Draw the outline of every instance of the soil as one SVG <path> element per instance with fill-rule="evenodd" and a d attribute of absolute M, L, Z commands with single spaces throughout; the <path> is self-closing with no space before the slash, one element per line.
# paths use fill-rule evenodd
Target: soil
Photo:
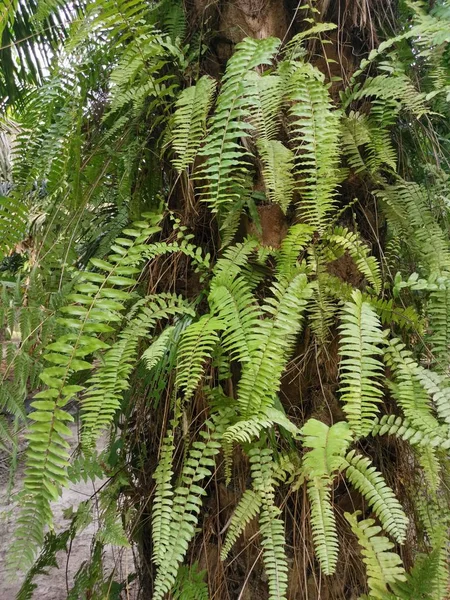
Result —
<path fill-rule="evenodd" d="M 71 588 L 74 576 L 84 561 L 89 558 L 92 540 L 98 524 L 94 521 L 87 528 L 78 535 L 71 548 L 69 554 L 63 551 L 57 554 L 58 568 L 48 569 L 48 575 L 39 575 L 35 580 L 37 587 L 33 597 L 48 600 L 64 600 L 67 596 L 67 590 Z M 23 476 L 23 464 L 19 465 L 13 490 L 12 499 L 7 497 L 9 472 L 1 454 L 0 456 L 0 600 L 14 600 L 24 577 L 11 579 L 11 574 L 7 572 L 6 561 L 9 546 L 13 538 L 16 520 L 19 512 L 18 507 L 14 500 L 14 493 L 19 490 Z M 102 479 L 85 483 L 83 481 L 64 490 L 60 500 L 54 504 L 54 524 L 56 534 L 68 528 L 69 521 L 64 515 L 65 511 L 72 506 L 75 510 L 80 503 L 93 495 L 103 485 Z M 134 571 L 132 549 L 107 547 L 104 557 L 104 572 L 109 574 L 114 570 L 114 580 L 122 581 Z M 134 600 L 137 596 L 135 589 L 130 588 L 121 595 L 124 600 Z M 76 425 L 73 429 L 74 446 L 77 439 Z"/>

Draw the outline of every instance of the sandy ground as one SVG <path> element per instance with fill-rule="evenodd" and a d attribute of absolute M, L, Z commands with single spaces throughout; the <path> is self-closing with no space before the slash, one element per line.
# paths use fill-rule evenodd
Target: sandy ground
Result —
<path fill-rule="evenodd" d="M 67 596 L 67 586 L 71 587 L 74 576 L 84 561 L 88 559 L 93 535 L 96 530 L 97 525 L 95 521 L 79 534 L 68 556 L 64 551 L 58 554 L 58 568 L 50 568 L 48 577 L 43 575 L 36 577 L 35 581 L 38 585 L 32 598 L 50 600 L 64 600 Z M 21 584 L 20 579 L 12 582 L 6 571 L 6 559 L 8 548 L 12 538 L 18 513 L 18 509 L 14 502 L 8 502 L 7 496 L 8 474 L 0 463 L 0 600 L 14 600 Z M 90 497 L 102 484 L 101 479 L 93 482 L 81 482 L 64 490 L 59 502 L 54 504 L 54 518 L 56 533 L 68 528 L 69 522 L 64 516 L 64 511 L 71 507 L 76 508 L 80 502 Z M 115 580 L 122 580 L 134 571 L 132 549 L 119 549 L 107 548 L 104 559 L 105 571 L 109 573 L 115 568 Z M 131 589 L 123 593 L 122 597 L 127 600 L 135 600 L 136 596 L 135 590 Z M 21 476 L 23 469 L 19 468 L 15 489 L 19 489 Z"/>

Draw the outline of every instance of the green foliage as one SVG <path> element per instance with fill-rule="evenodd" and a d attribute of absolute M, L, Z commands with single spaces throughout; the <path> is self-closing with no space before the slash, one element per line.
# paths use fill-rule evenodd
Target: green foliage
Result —
<path fill-rule="evenodd" d="M 227 584 L 230 563 L 240 574 L 242 557 L 232 548 L 251 522 L 257 529 L 270 600 L 291 597 L 289 572 L 300 536 L 284 527 L 296 522 L 298 502 L 312 534 L 314 557 L 305 558 L 303 578 L 325 587 L 336 568 L 345 524 L 339 514 L 349 487 L 380 524 L 345 514 L 367 565 L 367 587 L 351 559 L 344 573 L 346 594 L 355 596 L 368 588 L 370 598 L 443 600 L 447 584 L 448 502 L 450 295 L 448 133 L 449 65 L 448 7 L 440 1 L 431 9 L 418 2 L 400 3 L 406 22 L 386 22 L 375 5 L 363 19 L 360 5 L 342 14 L 342 24 L 320 22 L 331 10 L 302 5 L 291 22 L 292 40 L 246 38 L 237 43 L 227 63 L 213 69 L 209 45 L 223 44 L 202 14 L 186 15 L 183 1 L 100 0 L 80 6 L 58 0 L 1 7 L 3 56 L 10 93 L 1 125 L 14 118 L 13 142 L 1 136 L 0 149 L 1 357 L 0 441 L 16 471 L 22 429 L 26 427 L 26 468 L 16 540 L 9 557 L 14 567 L 31 567 L 20 594 L 30 598 L 36 576 L 54 564 L 56 553 L 88 523 L 95 502 L 99 523 L 89 559 L 80 568 L 67 598 L 118 598 L 126 585 L 104 570 L 102 555 L 105 545 L 139 547 L 143 562 L 150 547 L 154 565 L 151 598 L 205 599 L 216 595 L 197 566 L 199 548 L 208 549 L 210 534 L 222 535 L 223 585 Z M 80 507 L 69 533 L 52 534 L 53 506 L 65 485 L 104 477 L 103 489 Z M 352 75 L 342 61 L 342 79 L 325 52 L 327 44 L 358 39 L 362 47 L 352 47 L 352 63 L 362 54 L 363 61 Z M 228 484 L 241 495 L 229 521 L 219 534 L 223 495 Z M 407 575 L 385 534 L 407 547 L 406 556 L 418 558 Z M 44 67 L 34 37 L 57 51 Z M 74 430 L 72 412 L 79 412 L 79 444 L 73 449 Z M 395 34 L 369 51 L 387 29 Z M 99 453 L 96 442 L 107 434 L 107 448 Z M 5 44 L 16 43 L 16 63 Z M 22 48 L 37 49 L 27 57 Z"/>
<path fill-rule="evenodd" d="M 382 363 L 378 358 L 382 353 L 384 339 L 379 320 L 375 312 L 369 303 L 364 301 L 360 291 L 354 291 L 352 295 L 352 302 L 346 303 L 342 314 L 340 354 L 341 358 L 341 382 L 340 393 L 346 415 L 352 429 L 358 438 L 367 435 L 370 431 L 382 397 L 381 382 L 380 378 L 383 371 Z"/>
<path fill-rule="evenodd" d="M 339 146 L 339 113 L 332 109 L 331 99 L 323 82 L 323 75 L 309 64 L 301 63 L 292 67 L 288 77 L 288 98 L 292 103 L 290 110 L 291 121 L 290 132 L 293 143 L 303 149 L 296 157 L 296 171 L 299 179 L 298 190 L 301 196 L 300 212 L 306 222 L 322 232 L 328 224 L 335 204 L 336 187 L 340 180 L 338 168 Z"/>
<path fill-rule="evenodd" d="M 173 162 L 174 166 L 178 172 L 182 171 L 194 161 L 205 133 L 206 127 L 206 121 L 215 87 L 215 83 L 211 78 L 204 76 L 193 86 L 185 89 L 180 95 L 177 101 L 177 109 L 174 115 L 174 125 L 172 141 L 172 145 L 177 157 Z"/>
<path fill-rule="evenodd" d="M 357 536 L 367 573 L 367 580 L 371 597 L 384 600 L 388 597 L 388 586 L 405 580 L 406 578 L 404 569 L 400 558 L 396 553 L 391 551 L 394 546 L 386 537 L 379 535 L 381 528 L 374 525 L 375 521 L 373 519 L 369 519 L 358 521 L 358 512 L 354 514 L 345 513 L 345 517 L 349 523 L 354 534 Z"/>
<path fill-rule="evenodd" d="M 245 173 L 247 169 L 244 150 L 238 140 L 247 136 L 249 126 L 245 120 L 249 115 L 249 92 L 253 89 L 245 84 L 245 75 L 260 65 L 268 65 L 281 42 L 274 38 L 258 40 L 247 38 L 237 46 L 227 66 L 222 88 L 217 100 L 215 111 L 208 124 L 208 132 L 205 145 L 200 154 L 206 157 L 205 165 L 199 170 L 198 176 L 206 181 L 203 198 L 211 207 L 213 211 L 226 210 L 232 202 L 239 200 L 240 195 L 245 193 Z"/>
<path fill-rule="evenodd" d="M 404 542 L 405 538 L 408 521 L 400 504 L 392 491 L 387 485 L 382 475 L 371 463 L 370 459 L 356 454 L 353 449 L 345 458 L 348 465 L 346 469 L 346 476 L 350 483 L 364 496 L 383 526 L 383 529 L 390 534 L 400 543 Z"/>

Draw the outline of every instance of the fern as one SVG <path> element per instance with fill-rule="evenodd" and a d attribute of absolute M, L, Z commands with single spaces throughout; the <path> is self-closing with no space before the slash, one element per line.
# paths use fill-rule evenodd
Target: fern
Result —
<path fill-rule="evenodd" d="M 377 406 L 381 401 L 382 392 L 380 379 L 383 369 L 382 363 L 378 358 L 382 353 L 382 348 L 384 340 L 378 317 L 370 304 L 364 301 L 359 291 L 354 291 L 352 295 L 354 301 L 346 303 L 342 316 L 342 322 L 340 329 L 342 335 L 339 352 L 341 356 L 341 380 L 340 393 L 346 415 L 352 429 L 357 437 L 362 437 L 369 433 L 377 413 Z"/>
<path fill-rule="evenodd" d="M 303 472 L 308 481 L 307 490 L 311 506 L 311 522 L 312 534 L 316 553 L 325 574 L 330 575 L 334 573 L 338 557 L 339 546 L 334 513 L 331 503 L 331 486 L 334 475 L 341 470 L 345 463 L 344 455 L 352 436 L 348 426 L 345 422 L 337 423 L 330 428 L 323 423 L 314 419 L 309 419 L 302 429 L 303 445 L 310 448 L 303 457 Z"/>
<path fill-rule="evenodd" d="M 155 498 L 156 517 L 159 521 L 158 512 L 163 516 L 161 534 L 165 536 L 168 528 L 168 535 L 163 539 L 164 546 L 159 546 L 157 559 L 158 567 L 154 589 L 154 600 L 160 600 L 171 589 L 175 582 L 179 566 L 187 552 L 188 546 L 194 535 L 202 502 L 201 498 L 207 493 L 198 483 L 206 477 L 210 477 L 215 466 L 214 458 L 220 450 L 220 439 L 224 425 L 224 417 L 217 417 L 217 423 L 208 423 L 208 428 L 200 433 L 202 440 L 193 442 L 181 473 L 179 486 L 174 489 L 171 507 L 171 519 L 168 527 L 168 507 L 167 500 Z M 168 483 L 164 483 L 160 488 L 161 493 L 167 497 Z M 168 476 L 163 471 L 158 475 L 166 481 Z M 168 460 L 164 470 L 170 465 Z"/>
<path fill-rule="evenodd" d="M 209 204 L 214 212 L 229 210 L 231 204 L 239 199 L 245 188 L 244 175 L 247 168 L 244 148 L 238 143 L 241 138 L 248 136 L 248 126 L 244 121 L 249 115 L 249 102 L 244 79 L 247 73 L 260 65 L 269 64 L 280 43 L 275 37 L 257 40 L 247 38 L 238 44 L 232 57 L 228 63 L 222 89 L 217 100 L 215 112 L 208 125 L 208 133 L 205 145 L 200 154 L 207 157 L 205 166 L 200 169 L 198 176 L 210 182 L 204 186 L 203 200 Z"/>
<path fill-rule="evenodd" d="M 174 115 L 174 127 L 172 135 L 172 144 L 177 157 L 173 162 L 175 168 L 180 172 L 187 168 L 193 161 L 199 149 L 206 130 L 206 120 L 208 112 L 212 102 L 212 98 L 215 87 L 215 82 L 210 78 L 204 75 L 195 85 L 184 90 L 180 95 L 177 101 L 177 109 Z"/>
<path fill-rule="evenodd" d="M 408 442 L 413 446 L 427 446 L 433 448 L 438 448 L 446 449 L 450 448 L 450 441 L 447 428 L 439 427 L 433 431 L 424 432 L 421 428 L 414 427 L 407 419 L 403 419 L 394 415 L 385 415 L 380 419 L 375 420 L 372 431 L 372 435 L 394 435 Z"/>
<path fill-rule="evenodd" d="M 321 73 L 310 65 L 299 63 L 290 75 L 288 82 L 288 99 L 293 103 L 289 111 L 291 119 L 290 132 L 295 154 L 296 173 L 299 180 L 298 189 L 301 195 L 299 211 L 309 225 L 322 232 L 330 221 L 332 211 L 335 205 L 336 187 L 340 179 L 338 171 L 339 142 L 338 113 L 331 108 L 331 100 L 323 83 Z"/>
<path fill-rule="evenodd" d="M 357 512 L 353 514 L 345 513 L 345 517 L 349 523 L 354 534 L 357 536 L 367 573 L 367 580 L 371 597 L 382 600 L 386 600 L 388 593 L 388 586 L 406 580 L 405 572 L 400 557 L 395 553 L 390 550 L 395 546 L 383 536 L 379 535 L 380 527 L 374 525 L 375 521 L 372 519 L 358 521 L 357 517 L 359 513 Z"/>
<path fill-rule="evenodd" d="M 336 227 L 328 238 L 332 244 L 343 249 L 347 250 L 359 269 L 364 275 L 369 283 L 373 288 L 376 294 L 379 294 L 381 290 L 381 284 L 380 267 L 375 257 L 369 255 L 369 249 L 362 244 L 357 234 L 342 227 Z"/>
<path fill-rule="evenodd" d="M 117 341 L 108 349 L 104 356 L 104 364 L 99 367 L 93 377 L 88 380 L 89 389 L 82 399 L 82 442 L 85 450 L 91 448 L 102 431 L 111 423 L 115 413 L 120 407 L 123 394 L 129 387 L 129 379 L 134 368 L 137 356 L 139 340 L 161 319 L 167 319 L 173 315 L 180 315 L 190 312 L 183 299 L 176 296 L 164 295 L 144 299 L 146 303 L 136 318 L 131 318 L 128 326 L 124 327 Z"/>
<path fill-rule="evenodd" d="M 272 202 L 280 205 L 285 214 L 292 201 L 295 187 L 295 183 L 293 174 L 294 162 L 294 155 L 292 151 L 284 146 L 279 140 L 270 140 L 266 142 L 261 140 L 257 145 L 263 164 L 263 175 L 268 199 Z"/>
<path fill-rule="evenodd" d="M 106 271 L 106 276 L 93 272 L 79 273 L 80 282 L 76 287 L 76 293 L 71 296 L 73 303 L 60 310 L 69 317 L 59 317 L 61 324 L 75 332 L 66 334 L 47 346 L 46 360 L 51 366 L 46 367 L 39 377 L 49 387 L 36 395 L 33 404 L 34 411 L 30 416 L 32 422 L 27 435 L 29 442 L 24 488 L 21 500 L 22 509 L 18 522 L 14 550 L 10 557 L 13 564 L 31 565 L 36 548 L 42 543 L 44 525 L 53 523 L 50 502 L 58 499 L 61 487 L 68 484 L 67 469 L 69 461 L 67 436 L 72 435 L 67 425 L 74 418 L 63 409 L 74 396 L 83 390 L 83 386 L 73 385 L 69 379 L 71 374 L 92 369 L 91 363 L 84 359 L 99 349 L 108 348 L 107 344 L 96 337 L 99 333 L 114 331 L 109 322 L 121 322 L 120 311 L 125 310 L 121 300 L 130 298 L 128 293 L 112 286 L 122 287 L 135 285 L 135 280 L 129 276 L 137 271 L 132 265 L 139 261 L 141 256 L 139 249 L 132 254 L 134 249 L 156 231 L 143 222 L 140 228 L 129 230 L 132 242 L 123 246 L 117 245 L 120 253 L 110 256 L 111 262 L 92 259 L 93 265 Z"/>
<path fill-rule="evenodd" d="M 177 353 L 177 369 L 176 386 L 184 392 L 184 398 L 186 402 L 191 399 L 203 374 L 203 366 L 206 360 L 211 357 L 213 351 L 218 342 L 218 332 L 224 327 L 221 321 L 209 315 L 205 315 L 199 319 L 199 321 L 188 326 L 182 334 Z"/>
<path fill-rule="evenodd" d="M 285 543 L 284 525 L 280 515 L 281 511 L 274 503 L 275 474 L 272 453 L 271 449 L 255 447 L 249 453 L 254 488 L 260 497 L 261 503 L 259 521 L 262 540 L 264 566 L 268 578 L 269 594 L 269 600 L 286 600 L 288 573 L 287 561 L 284 547 Z"/>
<path fill-rule="evenodd" d="M 228 529 L 225 541 L 221 549 L 221 560 L 225 560 L 227 557 L 232 547 L 247 525 L 259 512 L 261 507 L 261 498 L 254 490 L 247 489 L 236 507 L 228 526 Z"/>
<path fill-rule="evenodd" d="M 344 458 L 348 464 L 345 472 L 348 479 L 353 486 L 364 496 L 376 515 L 379 519 L 385 531 L 391 534 L 399 543 L 403 543 L 405 539 L 408 520 L 400 504 L 396 498 L 393 492 L 387 485 L 381 473 L 379 473 L 368 458 L 358 455 L 353 450 Z"/>
<path fill-rule="evenodd" d="M 395 376 L 395 383 L 392 388 L 395 397 L 402 408 L 405 416 L 412 425 L 417 428 L 428 434 L 432 434 L 439 429 L 439 424 L 433 416 L 431 411 L 430 400 L 425 390 L 421 385 L 416 374 L 422 371 L 412 358 L 410 353 L 399 340 L 394 339 L 390 341 L 386 359 L 389 365 L 393 368 Z"/>

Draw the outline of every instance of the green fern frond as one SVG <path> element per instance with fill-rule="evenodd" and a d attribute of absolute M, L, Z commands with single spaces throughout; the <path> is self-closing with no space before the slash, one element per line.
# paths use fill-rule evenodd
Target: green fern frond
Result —
<path fill-rule="evenodd" d="M 11 564 L 23 566 L 31 563 L 33 554 L 42 543 L 44 526 L 53 524 L 50 502 L 58 499 L 61 488 L 68 483 L 67 467 L 69 463 L 68 444 L 66 438 L 72 434 L 66 424 L 74 419 L 64 408 L 84 387 L 70 383 L 71 374 L 92 369 L 92 363 L 85 359 L 99 350 L 108 348 L 108 344 L 97 338 L 100 333 L 115 331 L 110 324 L 120 322 L 125 300 L 129 299 L 130 293 L 118 288 L 132 287 L 137 282 L 130 276 L 139 271 L 133 266 L 141 261 L 142 251 L 138 248 L 159 228 L 151 227 L 145 222 L 141 222 L 136 228 L 127 230 L 130 237 L 112 247 L 116 254 L 109 256 L 110 262 L 91 258 L 91 264 L 107 273 L 79 272 L 74 294 L 69 295 L 70 304 L 62 307 L 60 312 L 68 316 L 58 317 L 58 322 L 73 333 L 66 333 L 46 347 L 45 360 L 48 365 L 39 376 L 48 388 L 36 394 L 27 435 L 29 444 L 22 502 L 22 511 L 18 523 L 15 543 L 10 556 Z"/>
<path fill-rule="evenodd" d="M 8 255 L 14 248 L 17 243 L 24 239 L 28 218 L 28 208 L 21 197 L 15 197 L 14 192 L 10 192 L 12 193 L 7 197 L 0 195 L 0 255 L 2 258 Z"/>
<path fill-rule="evenodd" d="M 180 95 L 176 104 L 176 110 L 174 116 L 174 127 L 172 133 L 172 145 L 177 156 L 173 161 L 173 165 L 179 173 L 187 168 L 194 161 L 206 131 L 206 120 L 212 101 L 215 88 L 215 82 L 209 76 L 203 76 L 195 85 L 185 89 Z"/>
<path fill-rule="evenodd" d="M 204 364 L 211 356 L 219 340 L 218 332 L 224 329 L 224 323 L 220 320 L 210 315 L 204 315 L 196 322 L 188 326 L 183 333 L 180 340 L 177 353 L 177 367 L 176 386 L 184 392 L 184 398 L 186 402 L 190 400 L 196 389 L 202 377 Z"/>
<path fill-rule="evenodd" d="M 245 85 L 249 98 L 250 120 L 255 129 L 255 133 L 260 140 L 266 143 L 275 138 L 278 132 L 280 125 L 280 110 L 284 91 L 281 78 L 276 75 L 261 75 L 255 71 L 250 71 L 246 74 L 245 81 Z"/>
<path fill-rule="evenodd" d="M 105 353 L 102 364 L 88 381 L 88 388 L 82 399 L 82 443 L 85 450 L 92 448 L 99 435 L 112 421 L 115 413 L 120 407 L 124 392 L 128 389 L 130 376 L 135 367 L 137 356 L 139 340 L 149 332 L 156 324 L 158 320 L 167 319 L 174 315 L 181 315 L 192 312 L 181 297 L 161 294 L 157 296 L 144 299 L 135 304 L 134 308 L 137 309 L 140 303 L 146 303 L 137 316 L 131 319 L 128 326 L 124 327 L 117 340 Z"/>
<path fill-rule="evenodd" d="M 250 116 L 248 95 L 249 89 L 245 82 L 245 76 L 256 67 L 269 64 L 281 41 L 274 38 L 268 38 L 259 40 L 246 38 L 236 46 L 234 54 L 228 62 L 222 89 L 217 100 L 215 111 L 208 125 L 208 132 L 205 145 L 200 154 L 206 157 L 205 166 L 198 170 L 198 178 L 208 182 L 204 187 L 203 200 L 209 204 L 214 212 L 222 211 L 226 213 L 234 202 L 238 201 L 245 187 L 245 173 L 248 169 L 245 156 L 246 152 L 240 143 L 241 139 L 249 136 L 249 125 L 246 121 Z"/>
<path fill-rule="evenodd" d="M 226 538 L 221 550 L 221 560 L 225 560 L 236 541 L 251 520 L 259 513 L 261 505 L 261 498 L 254 490 L 246 489 L 235 510 L 229 523 Z"/>
<path fill-rule="evenodd" d="M 443 283 L 441 283 L 438 290 L 431 292 L 427 308 L 427 312 L 429 319 L 430 333 L 428 337 L 430 342 L 436 368 L 441 372 L 446 372 L 450 357 L 450 279 Z"/>
<path fill-rule="evenodd" d="M 310 448 L 303 456 L 302 473 L 307 479 L 307 491 L 311 507 L 311 526 L 315 549 L 317 557 L 325 574 L 330 575 L 334 573 L 338 557 L 339 546 L 334 513 L 331 503 L 331 487 L 334 475 L 342 469 L 345 464 L 344 456 L 352 439 L 352 435 L 349 426 L 346 422 L 339 422 L 330 427 L 315 419 L 311 418 L 306 422 L 301 431 L 303 447 Z"/>
<path fill-rule="evenodd" d="M 229 417 L 218 415 L 215 423 L 207 422 L 207 429 L 200 432 L 201 440 L 193 442 L 183 466 L 178 487 L 174 491 L 171 508 L 170 529 L 166 539 L 165 551 L 158 558 L 159 562 L 154 587 L 154 600 L 161 600 L 175 583 L 179 566 L 187 552 L 189 544 L 195 534 L 195 530 L 202 503 L 202 498 L 207 492 L 198 484 L 206 478 L 210 477 L 215 467 L 214 457 L 219 453 L 221 446 L 220 439 Z M 167 529 L 166 519 L 164 525 L 164 533 Z"/>
<path fill-rule="evenodd" d="M 347 478 L 354 487 L 364 496 L 383 526 L 384 530 L 395 538 L 397 542 L 403 543 L 405 539 L 408 522 L 408 520 L 401 506 L 392 490 L 387 485 L 382 474 L 373 466 L 369 458 L 357 454 L 353 449 L 345 458 L 348 465 L 345 472 Z"/>
<path fill-rule="evenodd" d="M 440 484 L 441 466 L 439 458 L 437 453 L 436 448 L 428 446 L 416 446 L 415 453 L 423 472 L 424 479 L 432 494 L 436 493 Z"/>
<path fill-rule="evenodd" d="M 153 553 L 153 560 L 158 567 L 168 549 L 173 505 L 173 493 L 172 479 L 174 474 L 172 468 L 172 461 L 174 449 L 173 441 L 173 434 L 169 434 L 163 441 L 161 449 L 159 462 L 154 474 L 154 478 L 156 482 L 155 496 L 152 507 L 152 531 Z"/>
<path fill-rule="evenodd" d="M 284 526 L 281 516 L 281 511 L 274 503 L 274 491 L 277 484 L 277 475 L 284 479 L 283 469 L 277 474 L 271 449 L 255 446 L 249 452 L 254 491 L 259 495 L 261 502 L 259 521 L 260 531 L 262 537 L 263 559 L 266 574 L 268 578 L 269 594 L 269 600 L 286 600 L 288 577 L 288 567 L 285 549 L 285 539 Z"/>
<path fill-rule="evenodd" d="M 322 233 L 331 219 L 331 213 L 335 205 L 336 187 L 340 180 L 338 168 L 339 144 L 339 113 L 332 109 L 332 103 L 321 73 L 311 65 L 298 63 L 297 67 L 292 70 L 288 83 L 288 100 L 292 103 L 289 112 L 291 118 L 290 133 L 294 147 L 298 188 L 301 198 L 298 209 L 306 222 Z"/>
<path fill-rule="evenodd" d="M 369 303 L 364 301 L 360 292 L 356 290 L 352 293 L 353 301 L 345 304 L 342 316 L 342 322 L 340 326 L 341 338 L 339 353 L 341 357 L 340 369 L 341 375 L 340 379 L 341 383 L 340 387 L 341 399 L 344 404 L 344 410 L 351 428 L 357 437 L 363 437 L 371 431 L 374 420 L 377 414 L 377 405 L 381 402 L 382 394 L 380 378 L 383 372 L 383 364 L 378 358 L 382 353 L 382 348 L 385 342 L 378 317 Z"/>
<path fill-rule="evenodd" d="M 447 273 L 450 269 L 450 250 L 447 238 L 430 208 L 430 195 L 425 188 L 416 183 L 399 180 L 398 184 L 390 186 L 386 185 L 383 189 L 378 191 L 377 195 L 382 201 L 388 220 L 400 227 L 406 232 L 406 242 L 410 243 L 417 257 L 418 262 L 422 265 L 426 273 Z"/>
<path fill-rule="evenodd" d="M 142 360 L 144 360 L 147 368 L 150 372 L 160 361 L 166 352 L 175 328 L 174 326 L 168 326 L 163 331 L 155 340 L 144 352 L 142 355 Z"/>
<path fill-rule="evenodd" d="M 304 448 L 311 448 L 305 454 L 303 458 L 303 471 L 308 478 L 323 478 L 328 479 L 332 477 L 335 472 L 340 471 L 345 463 L 344 457 L 352 438 L 352 433 L 349 426 L 346 422 L 339 422 L 329 427 L 324 423 L 311 417 L 306 423 L 301 430 L 302 441 Z"/>
<path fill-rule="evenodd" d="M 262 310 L 267 316 L 258 322 L 258 326 L 250 337 L 251 360 L 243 366 L 242 374 L 238 387 L 238 402 L 242 416 L 246 419 L 260 415 L 267 408 L 273 405 L 274 397 L 279 388 L 281 375 L 289 356 L 295 337 L 301 326 L 301 320 L 307 301 L 311 294 L 311 290 L 307 283 L 307 277 L 303 274 L 299 274 L 289 278 L 284 278 L 272 286 L 272 297 L 267 298 Z"/>
<path fill-rule="evenodd" d="M 407 580 L 400 556 L 390 550 L 395 546 L 386 537 L 379 535 L 381 528 L 378 526 L 374 526 L 375 521 L 372 519 L 358 521 L 357 517 L 360 514 L 358 510 L 355 514 L 345 513 L 345 517 L 349 523 L 353 532 L 358 539 L 367 573 L 367 579 L 371 597 L 381 600 L 386 600 L 388 593 L 388 585 Z"/>
<path fill-rule="evenodd" d="M 197 563 L 195 563 L 190 567 L 183 565 L 180 567 L 172 593 L 173 600 L 209 600 L 209 595 L 208 586 L 204 579 L 207 571 L 199 571 Z"/>
<path fill-rule="evenodd" d="M 344 227 L 336 227 L 327 238 L 331 243 L 347 251 L 353 259 L 361 272 L 366 278 L 369 283 L 373 288 L 376 294 L 379 294 L 381 290 L 381 280 L 380 267 L 376 258 L 369 255 L 370 249 L 363 244 L 356 232 L 352 232 Z"/>
<path fill-rule="evenodd" d="M 450 439 L 448 436 L 448 428 L 440 426 L 434 431 L 425 432 L 421 429 L 413 426 L 407 419 L 403 419 L 395 415 L 385 415 L 380 419 L 375 420 L 372 429 L 372 435 L 394 435 L 399 438 L 409 442 L 412 446 L 416 446 L 447 449 L 450 448 Z"/>
<path fill-rule="evenodd" d="M 307 487 L 307 491 L 311 507 L 311 515 L 310 517 L 313 541 L 316 554 L 325 575 L 332 575 L 335 571 L 338 557 L 339 545 L 335 517 L 331 501 L 331 487 L 329 481 L 316 477 L 308 482 Z"/>
<path fill-rule="evenodd" d="M 423 371 L 413 359 L 410 351 L 406 350 L 404 344 L 395 338 L 390 341 L 385 355 L 385 359 L 388 365 L 393 369 L 394 377 L 394 384 L 390 384 L 394 396 L 401 407 L 406 417 L 413 427 L 422 431 L 426 434 L 430 435 L 439 430 L 439 424 L 432 413 L 430 399 L 427 393 L 421 384 L 417 374 Z"/>
<path fill-rule="evenodd" d="M 280 275 L 288 277 L 298 270 L 298 264 L 299 254 L 304 250 L 311 239 L 314 231 L 312 227 L 303 223 L 299 223 L 291 226 L 281 243 L 281 247 L 277 256 L 277 271 Z"/>
<path fill-rule="evenodd" d="M 251 337 L 262 313 L 257 306 L 254 297 L 246 280 L 240 275 L 235 275 L 230 268 L 230 272 L 222 271 L 212 280 L 210 294 L 208 298 L 212 313 L 217 315 L 224 325 L 224 330 L 222 336 L 222 346 L 224 350 L 230 353 L 232 359 L 244 362 L 249 362 L 252 348 L 251 343 Z"/>
<path fill-rule="evenodd" d="M 294 155 L 292 151 L 277 140 L 258 140 L 257 146 L 263 165 L 262 171 L 267 192 L 267 196 L 270 202 L 279 204 L 285 214 L 292 201 L 295 187 L 295 182 L 293 173 L 294 165 Z"/>

